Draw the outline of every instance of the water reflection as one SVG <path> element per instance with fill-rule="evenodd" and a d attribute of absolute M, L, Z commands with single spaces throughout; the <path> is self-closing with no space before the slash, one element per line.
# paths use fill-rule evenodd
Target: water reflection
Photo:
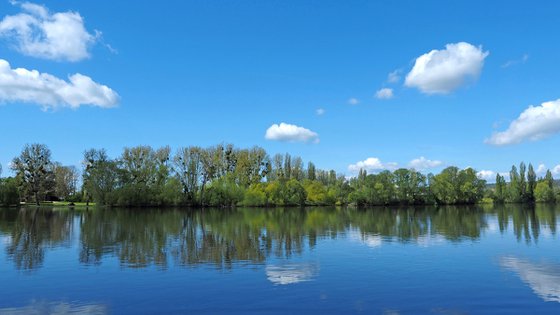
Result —
<path fill-rule="evenodd" d="M 544 230 L 549 235 L 555 235 L 557 222 L 557 207 L 540 205 L 535 208 L 525 208 L 517 206 L 497 207 L 416 207 L 393 209 L 384 208 L 364 209 L 329 208 L 293 209 L 211 209 L 189 210 L 156 209 L 152 210 L 127 209 L 123 210 L 101 209 L 80 212 L 28 209 L 5 209 L 0 211 L 0 245 L 17 269 L 31 270 L 41 267 L 45 259 L 45 253 L 54 248 L 77 245 L 79 249 L 79 261 L 85 265 L 102 264 L 106 258 L 116 258 L 124 267 L 137 268 L 155 266 L 164 269 L 171 265 L 194 266 L 201 264 L 210 265 L 220 269 L 231 269 L 238 263 L 266 264 L 269 258 L 287 259 L 295 255 L 301 255 L 305 250 L 314 248 L 320 239 L 343 237 L 356 239 L 373 248 L 379 247 L 385 242 L 409 243 L 425 247 L 446 243 L 480 239 L 486 233 L 513 233 L 519 241 L 537 242 Z M 282 270 L 271 268 L 272 275 Z"/>
<path fill-rule="evenodd" d="M 81 304 L 61 302 L 34 301 L 27 306 L 8 308 L 0 308 L 0 314 L 7 315 L 42 315 L 46 314 L 55 315 L 82 314 L 87 315 L 102 315 L 109 314 L 106 305 L 88 304 Z"/>
<path fill-rule="evenodd" d="M 15 264 L 17 269 L 34 269 L 42 266 L 46 249 L 64 246 L 69 246 L 70 235 L 72 230 L 72 216 L 67 212 L 54 212 L 50 210 L 31 209 L 22 209 L 16 212 L 9 210 L 0 211 L 0 233 L 4 234 L 2 238 L 5 243 L 6 252 L 8 256 Z"/>
<path fill-rule="evenodd" d="M 283 285 L 293 284 L 307 281 L 311 281 L 313 278 L 317 276 L 319 269 L 317 264 L 313 263 L 302 263 L 298 264 L 290 264 L 268 265 L 266 267 L 266 271 L 267 279 L 274 284 Z"/>
<path fill-rule="evenodd" d="M 500 265 L 504 268 L 515 272 L 520 277 L 522 281 L 529 285 L 536 294 L 545 301 L 551 301 L 560 302 L 560 264 L 549 263 L 537 263 L 515 257 L 502 257 L 500 260 Z"/>

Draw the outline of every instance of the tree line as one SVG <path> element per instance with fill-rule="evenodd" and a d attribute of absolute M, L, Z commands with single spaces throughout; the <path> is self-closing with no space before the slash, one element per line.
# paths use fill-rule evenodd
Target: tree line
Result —
<path fill-rule="evenodd" d="M 554 180 L 551 171 L 547 170 L 546 175 L 542 178 L 538 178 L 531 163 L 527 168 L 523 162 L 519 164 L 519 169 L 514 165 L 509 173 L 510 180 L 508 184 L 502 174 L 496 174 L 496 183 L 494 188 L 489 194 L 495 203 L 502 203 L 507 202 L 512 203 L 549 202 L 555 202 L 557 199 L 558 192 L 554 184 Z"/>
<path fill-rule="evenodd" d="M 15 173 L 14 177 L 0 179 L 0 204 L 13 205 L 22 202 L 39 204 L 44 201 L 94 202 L 98 205 L 131 207 L 136 206 L 211 206 L 222 207 L 245 206 L 279 206 L 340 205 L 355 204 L 359 206 L 414 204 L 472 204 L 480 202 L 485 196 L 491 198 L 496 202 L 554 202 L 557 194 L 550 170 L 544 178 L 538 180 L 531 164 L 527 172 L 522 162 L 519 170 L 514 166 L 510 174 L 511 181 L 507 183 L 502 175 L 498 175 L 494 188 L 488 188 L 485 180 L 478 178 L 475 170 L 471 168 L 463 169 L 448 167 L 438 174 L 423 174 L 413 169 L 400 169 L 370 174 L 361 169 L 356 177 L 348 178 L 331 170 L 319 170 L 311 161 L 305 165 L 301 157 L 278 154 L 271 156 L 261 147 L 237 148 L 230 144 L 220 144 L 205 148 L 196 146 L 182 147 L 172 152 L 169 146 L 154 149 L 149 146 L 126 147 L 118 158 L 110 158 L 104 149 L 91 149 L 84 152 L 82 169 L 53 162 L 49 148 L 43 144 L 31 144 L 25 146 L 19 156 L 13 159 L 10 167 Z"/>

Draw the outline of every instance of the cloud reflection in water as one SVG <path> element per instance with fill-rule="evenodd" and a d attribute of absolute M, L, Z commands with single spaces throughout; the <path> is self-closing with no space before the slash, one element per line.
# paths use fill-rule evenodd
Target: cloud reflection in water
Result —
<path fill-rule="evenodd" d="M 62 302 L 33 301 L 28 305 L 20 307 L 0 308 L 0 314 L 5 315 L 45 315 L 43 314 L 56 315 L 80 314 L 91 315 L 102 315 L 109 314 L 107 307 L 105 305 L 95 304 L 81 304 Z"/>
<path fill-rule="evenodd" d="M 529 285 L 534 292 L 545 301 L 549 301 L 560 302 L 560 265 L 551 263 L 534 263 L 530 261 L 514 257 L 509 256 L 500 258 L 500 266 L 506 269 L 513 271 L 518 274 L 522 281 Z"/>
<path fill-rule="evenodd" d="M 314 277 L 318 275 L 319 267 L 314 263 L 293 263 L 295 264 L 290 264 L 270 265 L 266 266 L 266 274 L 268 280 L 275 284 L 281 285 L 285 285 L 298 283 L 308 281 L 312 281 Z"/>

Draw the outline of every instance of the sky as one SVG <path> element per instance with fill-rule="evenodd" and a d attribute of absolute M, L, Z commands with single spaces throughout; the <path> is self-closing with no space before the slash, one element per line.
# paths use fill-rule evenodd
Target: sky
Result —
<path fill-rule="evenodd" d="M 51 149 L 53 159 L 67 165 L 80 165 L 84 149 L 105 148 L 111 157 L 118 157 L 124 147 L 142 145 L 179 147 L 192 145 L 205 146 L 228 142 L 240 147 L 262 146 L 270 155 L 287 152 L 351 177 L 363 168 L 370 172 L 405 167 L 435 173 L 448 166 L 474 167 L 482 178 L 492 181 L 497 172 L 506 172 L 521 161 L 532 163 L 541 175 L 548 168 L 560 177 L 560 115 L 560 43 L 556 39 L 560 2 L 504 1 L 157 1 L 58 1 L 24 2 L 0 0 L 0 162 L 7 177 L 10 162 L 27 143 L 44 143 Z"/>

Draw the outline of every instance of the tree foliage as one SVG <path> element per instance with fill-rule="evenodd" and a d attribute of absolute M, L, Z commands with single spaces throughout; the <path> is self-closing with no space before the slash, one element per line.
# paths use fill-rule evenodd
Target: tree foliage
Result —
<path fill-rule="evenodd" d="M 358 206 L 432 204 L 473 204 L 481 201 L 485 196 L 492 198 L 495 203 L 512 202 L 553 202 L 557 199 L 552 174 L 549 170 L 544 178 L 539 178 L 531 164 L 526 167 L 524 163 L 511 168 L 508 183 L 502 174 L 498 174 L 493 189 L 480 179 L 473 168 L 447 167 L 438 174 L 424 174 L 413 169 L 400 168 L 394 171 L 387 170 L 370 174 L 365 170 L 359 170 L 356 177 L 347 177 L 332 170 L 319 169 L 311 161 L 306 165 L 300 157 L 287 154 L 270 155 L 261 147 L 237 148 L 230 144 L 220 144 L 205 148 L 197 146 L 181 147 L 174 151 L 168 146 L 155 149 L 149 146 L 126 147 L 120 156 L 111 159 L 104 149 L 91 149 L 84 152 L 81 187 L 77 168 L 63 165 L 51 161 L 51 152 L 44 144 L 26 145 L 20 155 L 13 160 L 12 167 L 16 174 L 15 178 L 0 179 L 0 204 L 17 204 L 21 201 L 38 203 L 45 200 L 57 200 L 95 202 L 99 205 L 132 207 L 141 206 L 202 206 L 231 207 L 240 205 L 249 206 L 278 206 L 343 205 L 354 204 Z"/>
<path fill-rule="evenodd" d="M 38 205 L 48 194 L 54 190 L 54 185 L 55 181 L 53 169 L 54 169 L 51 159 L 51 151 L 43 144 L 26 145 L 19 156 L 13 159 L 12 164 L 12 170 L 16 173 L 16 177 L 20 184 L 22 194 L 26 200 L 32 200 Z"/>

